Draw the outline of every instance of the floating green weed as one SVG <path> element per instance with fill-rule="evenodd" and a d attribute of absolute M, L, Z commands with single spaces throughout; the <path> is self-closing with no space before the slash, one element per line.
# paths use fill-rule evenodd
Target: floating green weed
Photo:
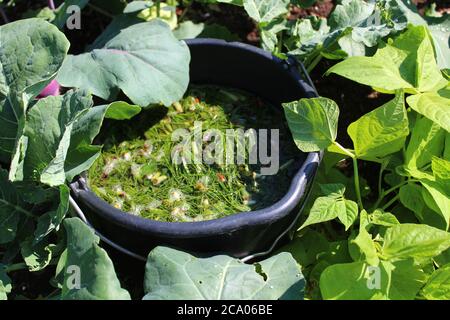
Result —
<path fill-rule="evenodd" d="M 129 122 L 109 122 L 101 136 L 105 146 L 102 154 L 89 171 L 89 184 L 96 194 L 117 208 L 147 218 L 163 221 L 197 221 L 218 218 L 239 212 L 258 209 L 269 206 L 281 198 L 287 190 L 292 175 L 297 166 L 295 146 L 291 142 L 282 114 L 258 98 L 240 91 L 210 87 L 197 86 L 190 89 L 185 98 L 168 108 L 156 106 L 147 110 Z M 172 163 L 171 151 L 179 145 L 180 141 L 172 141 L 172 133 L 177 129 L 187 129 L 187 134 L 193 134 L 196 121 L 202 121 L 202 133 L 211 128 L 218 129 L 224 133 L 226 129 L 249 128 L 280 129 L 280 145 L 284 146 L 280 164 L 282 168 L 278 174 L 273 176 L 264 176 L 259 174 L 261 164 L 250 165 L 246 159 L 245 164 L 222 164 L 186 163 L 182 161 L 179 165 Z"/>

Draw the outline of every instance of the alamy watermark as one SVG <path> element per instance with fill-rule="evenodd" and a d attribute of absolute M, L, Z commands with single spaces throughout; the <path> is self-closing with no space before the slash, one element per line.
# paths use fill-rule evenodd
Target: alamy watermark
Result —
<path fill-rule="evenodd" d="M 221 130 L 212 128 L 203 131 L 202 122 L 196 121 L 192 130 L 182 128 L 175 130 L 172 134 L 172 142 L 179 142 L 172 148 L 171 155 L 172 162 L 177 165 L 200 164 L 206 164 L 210 165 L 215 164 L 221 165 L 242 164 L 257 164 L 261 165 L 261 175 L 273 175 L 277 173 L 279 169 L 279 129 L 241 129 L 243 128 Z"/>

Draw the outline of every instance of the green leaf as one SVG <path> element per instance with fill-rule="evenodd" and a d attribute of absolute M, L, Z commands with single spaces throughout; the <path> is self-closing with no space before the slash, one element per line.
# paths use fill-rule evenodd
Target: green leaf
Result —
<path fill-rule="evenodd" d="M 442 181 L 445 183 L 450 183 L 450 161 L 436 157 L 432 157 L 432 168 L 433 174 L 436 178 L 437 179 Z"/>
<path fill-rule="evenodd" d="M 65 86 L 71 86 L 89 90 L 95 95 L 107 100 L 115 98 L 120 88 L 129 97 L 132 102 L 144 107 L 154 103 L 161 103 L 167 106 L 181 98 L 187 87 L 189 80 L 188 69 L 190 58 L 189 50 L 184 42 L 179 42 L 173 35 L 166 23 L 156 19 L 152 21 L 133 25 L 123 30 L 117 35 L 111 39 L 101 48 L 80 55 L 67 57 L 58 75 L 58 81 Z"/>
<path fill-rule="evenodd" d="M 426 299 L 431 300 L 450 300 L 450 264 L 447 264 L 436 270 L 435 270 L 428 280 L 428 281 L 421 291 L 421 293 Z"/>
<path fill-rule="evenodd" d="M 329 24 L 332 29 L 344 28 L 348 26 L 356 26 L 362 22 L 369 17 L 372 13 L 375 7 L 373 3 L 368 3 L 363 1 L 351 0 L 349 1 L 343 1 L 342 4 L 338 4 L 335 9 L 331 14 L 329 18 Z"/>
<path fill-rule="evenodd" d="M 71 136 L 74 124 L 78 118 L 92 106 L 92 97 L 87 97 L 79 92 L 70 91 L 62 96 L 50 96 L 39 100 L 27 114 L 27 122 L 24 131 L 24 135 L 27 139 L 26 153 L 23 163 L 23 174 L 15 172 L 16 180 L 18 175 L 53 186 L 64 184 L 66 177 L 64 168 L 64 164 L 71 142 Z"/>
<path fill-rule="evenodd" d="M 432 92 L 428 92 L 410 96 L 406 99 L 408 104 L 412 109 L 438 124 L 448 132 L 450 132 L 450 99 L 445 98 L 436 93 Z"/>
<path fill-rule="evenodd" d="M 300 99 L 299 101 L 288 103 L 283 103 L 284 110 L 291 133 L 296 144 L 299 149 L 305 152 L 319 151 L 328 147 L 335 141 L 337 133 L 337 126 L 339 114 L 339 110 L 337 104 L 332 100 L 325 98 L 313 98 L 309 99 Z"/>
<path fill-rule="evenodd" d="M 375 245 L 370 234 L 369 234 L 365 228 L 361 228 L 356 238 L 351 242 L 357 245 L 361 253 L 362 257 L 360 260 L 367 262 L 370 265 L 375 266 L 379 264 L 379 260 Z"/>
<path fill-rule="evenodd" d="M 414 299 L 418 292 L 425 282 L 426 276 L 420 268 L 414 265 L 411 260 L 394 262 L 382 261 L 379 266 L 369 266 L 363 262 L 358 262 L 332 265 L 325 269 L 320 278 L 320 286 L 322 295 L 324 299 L 358 300 L 377 299 L 409 300 Z"/>
<path fill-rule="evenodd" d="M 381 158 L 401 150 L 409 133 L 407 114 L 404 104 L 404 94 L 398 93 L 395 98 L 382 106 L 364 115 L 356 121 L 350 124 L 347 131 L 353 141 L 354 145 L 355 153 L 358 158 L 373 161 L 377 161 Z"/>
<path fill-rule="evenodd" d="M 109 105 L 106 112 L 105 117 L 106 118 L 117 120 L 128 120 L 130 119 L 141 112 L 141 107 L 136 105 L 131 105 L 125 102 L 121 101 L 117 101 L 110 104 Z"/>
<path fill-rule="evenodd" d="M 275 18 L 288 12 L 287 7 L 289 3 L 289 0 L 244 0 L 243 5 L 249 16 L 259 23 L 270 22 Z"/>
<path fill-rule="evenodd" d="M 166 247 L 157 247 L 151 251 L 148 257 L 144 281 L 145 295 L 144 299 L 151 300 L 171 299 L 176 300 L 184 300 L 188 299 L 199 300 L 223 300 L 234 299 L 239 300 L 268 299 L 302 299 L 305 281 L 296 262 L 289 253 L 282 253 L 252 265 L 244 264 L 239 260 L 224 255 L 214 256 L 210 258 L 197 258 L 187 253 Z"/>
<path fill-rule="evenodd" d="M 392 92 L 399 89 L 408 88 L 413 88 L 413 86 L 404 79 L 402 77 L 396 65 L 391 60 L 385 60 L 375 56 L 373 57 L 367 57 L 353 56 L 335 65 L 328 70 L 326 74 L 334 73 L 359 83 Z"/>
<path fill-rule="evenodd" d="M 433 38 L 436 55 L 438 66 L 441 69 L 450 68 L 450 62 L 448 58 L 450 55 L 449 37 L 450 31 L 450 19 L 448 15 L 445 15 L 435 23 L 429 23 L 428 27 Z"/>
<path fill-rule="evenodd" d="M 432 258 L 440 253 L 450 247 L 450 233 L 426 225 L 412 224 L 401 224 L 389 228 L 386 232 L 382 249 L 382 254 L 386 259 L 395 260 L 410 258 Z"/>
<path fill-rule="evenodd" d="M 98 246 L 99 239 L 90 228 L 77 218 L 69 218 L 64 221 L 64 226 L 67 233 L 67 247 L 66 252 L 62 257 L 64 263 L 62 267 L 62 271 L 64 275 L 64 279 L 61 296 L 62 299 L 88 300 L 94 299 L 109 300 L 130 300 L 130 295 L 126 290 L 122 289 L 115 273 L 113 264 L 105 251 Z"/>
<path fill-rule="evenodd" d="M 311 229 L 307 229 L 305 234 L 302 235 L 298 234 L 287 244 L 279 249 L 277 252 L 290 252 L 297 263 L 304 268 L 318 261 L 318 254 L 322 254 L 328 251 L 330 247 L 329 243 L 323 235 Z"/>
<path fill-rule="evenodd" d="M 445 143 L 444 151 L 443 154 L 443 158 L 447 160 L 450 160 L 450 132 L 446 132 Z"/>
<path fill-rule="evenodd" d="M 370 223 L 376 225 L 388 227 L 391 227 L 395 225 L 399 224 L 399 222 L 395 215 L 392 214 L 388 212 L 384 212 L 382 211 L 383 210 L 377 209 L 369 216 L 370 218 Z"/>
<path fill-rule="evenodd" d="M 430 163 L 433 156 L 439 156 L 444 148 L 445 131 L 436 123 L 425 117 L 420 117 L 416 119 L 412 133 L 405 154 L 405 166 L 410 169 L 419 169 Z"/>
<path fill-rule="evenodd" d="M 136 13 L 149 8 L 153 6 L 154 5 L 153 1 L 149 1 L 147 0 L 145 1 L 133 1 L 127 4 L 123 12 L 124 13 Z"/>
<path fill-rule="evenodd" d="M 341 184 L 329 184 L 327 185 L 321 185 L 322 190 L 328 195 L 325 197 L 318 197 L 315 201 L 310 211 L 307 219 L 299 230 L 304 228 L 310 225 L 328 221 L 338 218 L 344 225 L 346 231 L 354 222 L 358 215 L 358 206 L 355 202 L 344 198 L 345 187 Z"/>
<path fill-rule="evenodd" d="M 122 30 L 134 25 L 144 22 L 144 20 L 138 17 L 134 12 L 130 14 L 120 14 L 114 17 L 103 32 L 96 38 L 94 42 L 86 47 L 87 51 L 91 51 L 95 49 L 100 49 L 104 47 L 109 41 L 118 35 Z"/>
<path fill-rule="evenodd" d="M 69 187 L 65 185 L 59 186 L 59 191 L 56 197 L 52 200 L 58 204 L 56 209 L 42 215 L 38 218 L 37 224 L 34 236 L 33 244 L 40 242 L 43 238 L 50 234 L 53 230 L 57 230 L 61 224 L 68 210 L 69 206 L 69 199 L 70 191 Z"/>
<path fill-rule="evenodd" d="M 427 276 L 419 266 L 415 265 L 412 259 L 398 261 L 397 262 L 381 261 L 382 268 L 386 270 L 387 273 L 390 273 L 390 283 L 389 288 L 387 291 L 388 298 L 392 300 L 414 300 L 419 291 L 424 284 L 427 278 Z"/>
<path fill-rule="evenodd" d="M 180 40 L 185 39 L 191 39 L 195 38 L 200 35 L 203 31 L 205 26 L 203 23 L 194 23 L 191 21 L 186 21 L 181 23 L 180 23 L 176 29 L 173 32 L 176 38 Z"/>
<path fill-rule="evenodd" d="M 427 180 L 422 180 L 421 182 L 424 188 L 422 191 L 422 195 L 428 207 L 441 215 L 445 220 L 445 228 L 448 229 L 450 224 L 450 197 L 442 188 L 439 184 L 433 181 Z"/>
<path fill-rule="evenodd" d="M 12 288 L 11 280 L 8 276 L 6 272 L 6 266 L 0 263 L 0 300 L 7 300 L 7 294 L 11 292 Z"/>
<path fill-rule="evenodd" d="M 383 91 L 392 92 L 399 89 L 404 89 L 410 93 L 414 93 L 428 91 L 444 86 L 446 81 L 443 78 L 434 58 L 434 50 L 431 37 L 425 26 L 410 26 L 407 31 L 396 38 L 378 50 L 373 57 L 352 57 L 332 67 L 327 73 L 335 73 L 360 83 L 374 87 Z"/>
<path fill-rule="evenodd" d="M 377 21 L 375 14 L 379 14 L 378 9 L 376 9 L 375 3 L 356 0 L 346 0 L 341 2 L 343 4 L 338 4 L 335 9 L 331 14 L 329 20 L 329 24 L 332 30 L 342 29 L 353 26 L 351 34 L 348 38 L 352 39 L 354 43 L 362 45 L 362 49 L 364 53 L 364 45 L 371 47 L 377 45 L 377 41 L 390 33 L 391 29 L 384 21 Z M 359 55 L 365 55 L 363 53 Z"/>
<path fill-rule="evenodd" d="M 0 168 L 0 244 L 4 244 L 14 240 L 21 217 L 28 216 L 32 216 L 31 212 L 27 209 L 24 202 L 17 191 L 15 185 L 8 180 L 8 172 Z"/>
<path fill-rule="evenodd" d="M 341 300 L 352 299 L 365 300 L 373 298 L 381 292 L 381 287 L 384 292 L 390 275 L 381 272 L 382 269 L 372 269 L 375 270 L 380 270 L 380 288 L 370 286 L 371 278 L 374 274 L 368 268 L 369 266 L 363 262 L 352 262 L 354 263 L 336 264 L 332 265 L 326 268 L 321 275 L 320 280 L 320 288 L 322 296 L 325 300 L 330 300 L 343 299 Z"/>
<path fill-rule="evenodd" d="M 29 269 L 29 271 L 33 272 L 42 270 L 49 265 L 52 257 L 52 252 L 51 248 L 52 246 L 45 242 L 41 242 L 34 246 L 31 239 L 27 239 L 26 241 L 21 242 L 20 247 L 21 245 L 21 253 L 23 258 Z"/>
<path fill-rule="evenodd" d="M 16 141 L 21 135 L 23 128 L 25 112 L 29 102 L 54 78 L 64 59 L 69 47 L 69 43 L 65 37 L 56 27 L 41 19 L 25 19 L 0 26 L 2 49 L 0 53 L 0 160 L 7 162 L 11 159 L 11 155 L 17 147 Z"/>
<path fill-rule="evenodd" d="M 423 187 L 419 185 L 412 183 L 408 183 L 407 185 L 403 186 L 399 189 L 399 194 L 401 203 L 407 208 L 412 211 L 420 222 L 426 224 L 442 229 L 446 228 L 445 220 L 440 217 L 438 213 L 435 212 L 427 207 L 424 199 L 423 194 L 425 191 Z"/>

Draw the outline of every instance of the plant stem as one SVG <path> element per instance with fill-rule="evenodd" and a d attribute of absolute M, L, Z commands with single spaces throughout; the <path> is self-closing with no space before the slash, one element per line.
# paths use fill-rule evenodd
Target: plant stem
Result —
<path fill-rule="evenodd" d="M 354 178 L 355 191 L 357 198 L 358 205 L 361 210 L 363 209 L 363 205 L 362 200 L 360 189 L 359 176 L 358 165 L 356 156 L 351 152 L 347 149 L 338 143 L 338 142 L 334 141 L 333 143 L 339 148 L 347 155 L 351 158 L 353 162 Z"/>
<path fill-rule="evenodd" d="M 28 269 L 28 266 L 24 263 L 23 262 L 21 263 L 13 264 L 7 267 L 6 270 L 7 273 L 21 270 Z"/>
<path fill-rule="evenodd" d="M 310 73 L 316 66 L 321 60 L 322 59 L 322 55 L 319 53 L 311 63 L 312 64 L 309 64 L 307 68 L 307 72 Z"/>
<path fill-rule="evenodd" d="M 53 0 L 48 0 L 48 6 L 51 10 L 55 11 L 53 10 L 56 10 L 56 7 Z"/>
<path fill-rule="evenodd" d="M 3 19 L 5 24 L 9 23 L 9 20 L 4 10 L 3 6 L 0 6 L 0 15 L 2 16 L 2 20 Z"/>
<path fill-rule="evenodd" d="M 393 197 L 390 201 L 383 206 L 382 209 L 384 211 L 388 208 L 395 202 L 399 199 L 399 198 L 400 197 L 398 193 L 397 195 Z"/>
<path fill-rule="evenodd" d="M 351 158 L 355 158 L 355 155 L 350 151 L 341 145 L 336 141 L 334 141 L 333 144 L 343 151 L 343 152 Z"/>
<path fill-rule="evenodd" d="M 280 54 L 282 53 L 283 39 L 283 31 L 281 31 L 278 38 L 277 53 Z"/>
<path fill-rule="evenodd" d="M 158 19 L 160 16 L 160 0 L 157 0 L 156 3 L 156 12 Z"/>
<path fill-rule="evenodd" d="M 382 182 L 383 173 L 384 171 L 383 166 L 382 166 L 379 173 L 378 182 L 378 197 L 380 198 L 383 193 Z"/>
<path fill-rule="evenodd" d="M 358 204 L 361 210 L 363 209 L 363 205 L 360 190 L 359 175 L 357 159 L 355 156 L 353 159 L 352 157 L 353 162 L 354 176 L 354 180 L 355 190 L 357 198 Z"/>
<path fill-rule="evenodd" d="M 382 201 L 386 196 L 400 188 L 406 184 L 411 182 L 415 182 L 419 180 L 411 179 L 410 180 L 406 180 L 384 191 L 382 191 L 374 205 L 373 204 L 372 210 L 376 210 Z"/>

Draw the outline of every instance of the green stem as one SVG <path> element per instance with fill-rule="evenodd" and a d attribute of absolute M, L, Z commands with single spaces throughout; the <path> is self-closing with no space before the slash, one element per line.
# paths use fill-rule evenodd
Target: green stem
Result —
<path fill-rule="evenodd" d="M 312 72 L 312 71 L 321 60 L 322 59 L 322 55 L 320 54 L 318 54 L 312 62 L 308 65 L 307 70 L 308 73 Z"/>
<path fill-rule="evenodd" d="M 372 206 L 372 211 L 378 208 L 378 207 L 382 201 L 386 196 L 400 188 L 405 185 L 411 182 L 416 182 L 419 180 L 413 179 L 409 179 L 411 180 L 406 180 L 384 191 L 382 191 L 373 207 Z"/>
<path fill-rule="evenodd" d="M 28 269 L 28 266 L 24 263 L 19 263 L 10 265 L 6 268 L 6 272 L 8 273 L 21 270 Z"/>
<path fill-rule="evenodd" d="M 357 198 L 357 201 L 361 211 L 362 209 L 363 211 L 363 206 L 361 194 L 360 190 L 359 175 L 357 159 L 355 156 L 353 159 L 352 157 L 353 162 L 354 176 L 354 180 L 355 190 Z"/>
<path fill-rule="evenodd" d="M 347 155 L 351 158 L 353 162 L 354 178 L 355 191 L 357 198 L 358 205 L 361 210 L 363 209 L 363 205 L 362 200 L 360 189 L 359 175 L 357 159 L 355 155 L 347 149 L 338 143 L 338 142 L 334 141 L 333 143 L 339 148 Z"/>
<path fill-rule="evenodd" d="M 282 53 L 283 39 L 283 31 L 281 31 L 279 35 L 278 40 L 277 50 L 278 54 L 281 54 Z"/>
<path fill-rule="evenodd" d="M 398 193 L 397 195 L 393 197 L 390 201 L 383 206 L 382 209 L 384 211 L 388 208 L 395 202 L 399 199 L 399 198 L 400 197 Z"/>
<path fill-rule="evenodd" d="M 160 0 L 157 0 L 156 3 L 156 12 L 158 19 L 160 16 Z"/>
<path fill-rule="evenodd" d="M 378 197 L 380 198 L 383 193 L 382 182 L 383 180 L 382 179 L 384 170 L 382 165 L 382 168 L 380 170 L 378 180 Z"/>

